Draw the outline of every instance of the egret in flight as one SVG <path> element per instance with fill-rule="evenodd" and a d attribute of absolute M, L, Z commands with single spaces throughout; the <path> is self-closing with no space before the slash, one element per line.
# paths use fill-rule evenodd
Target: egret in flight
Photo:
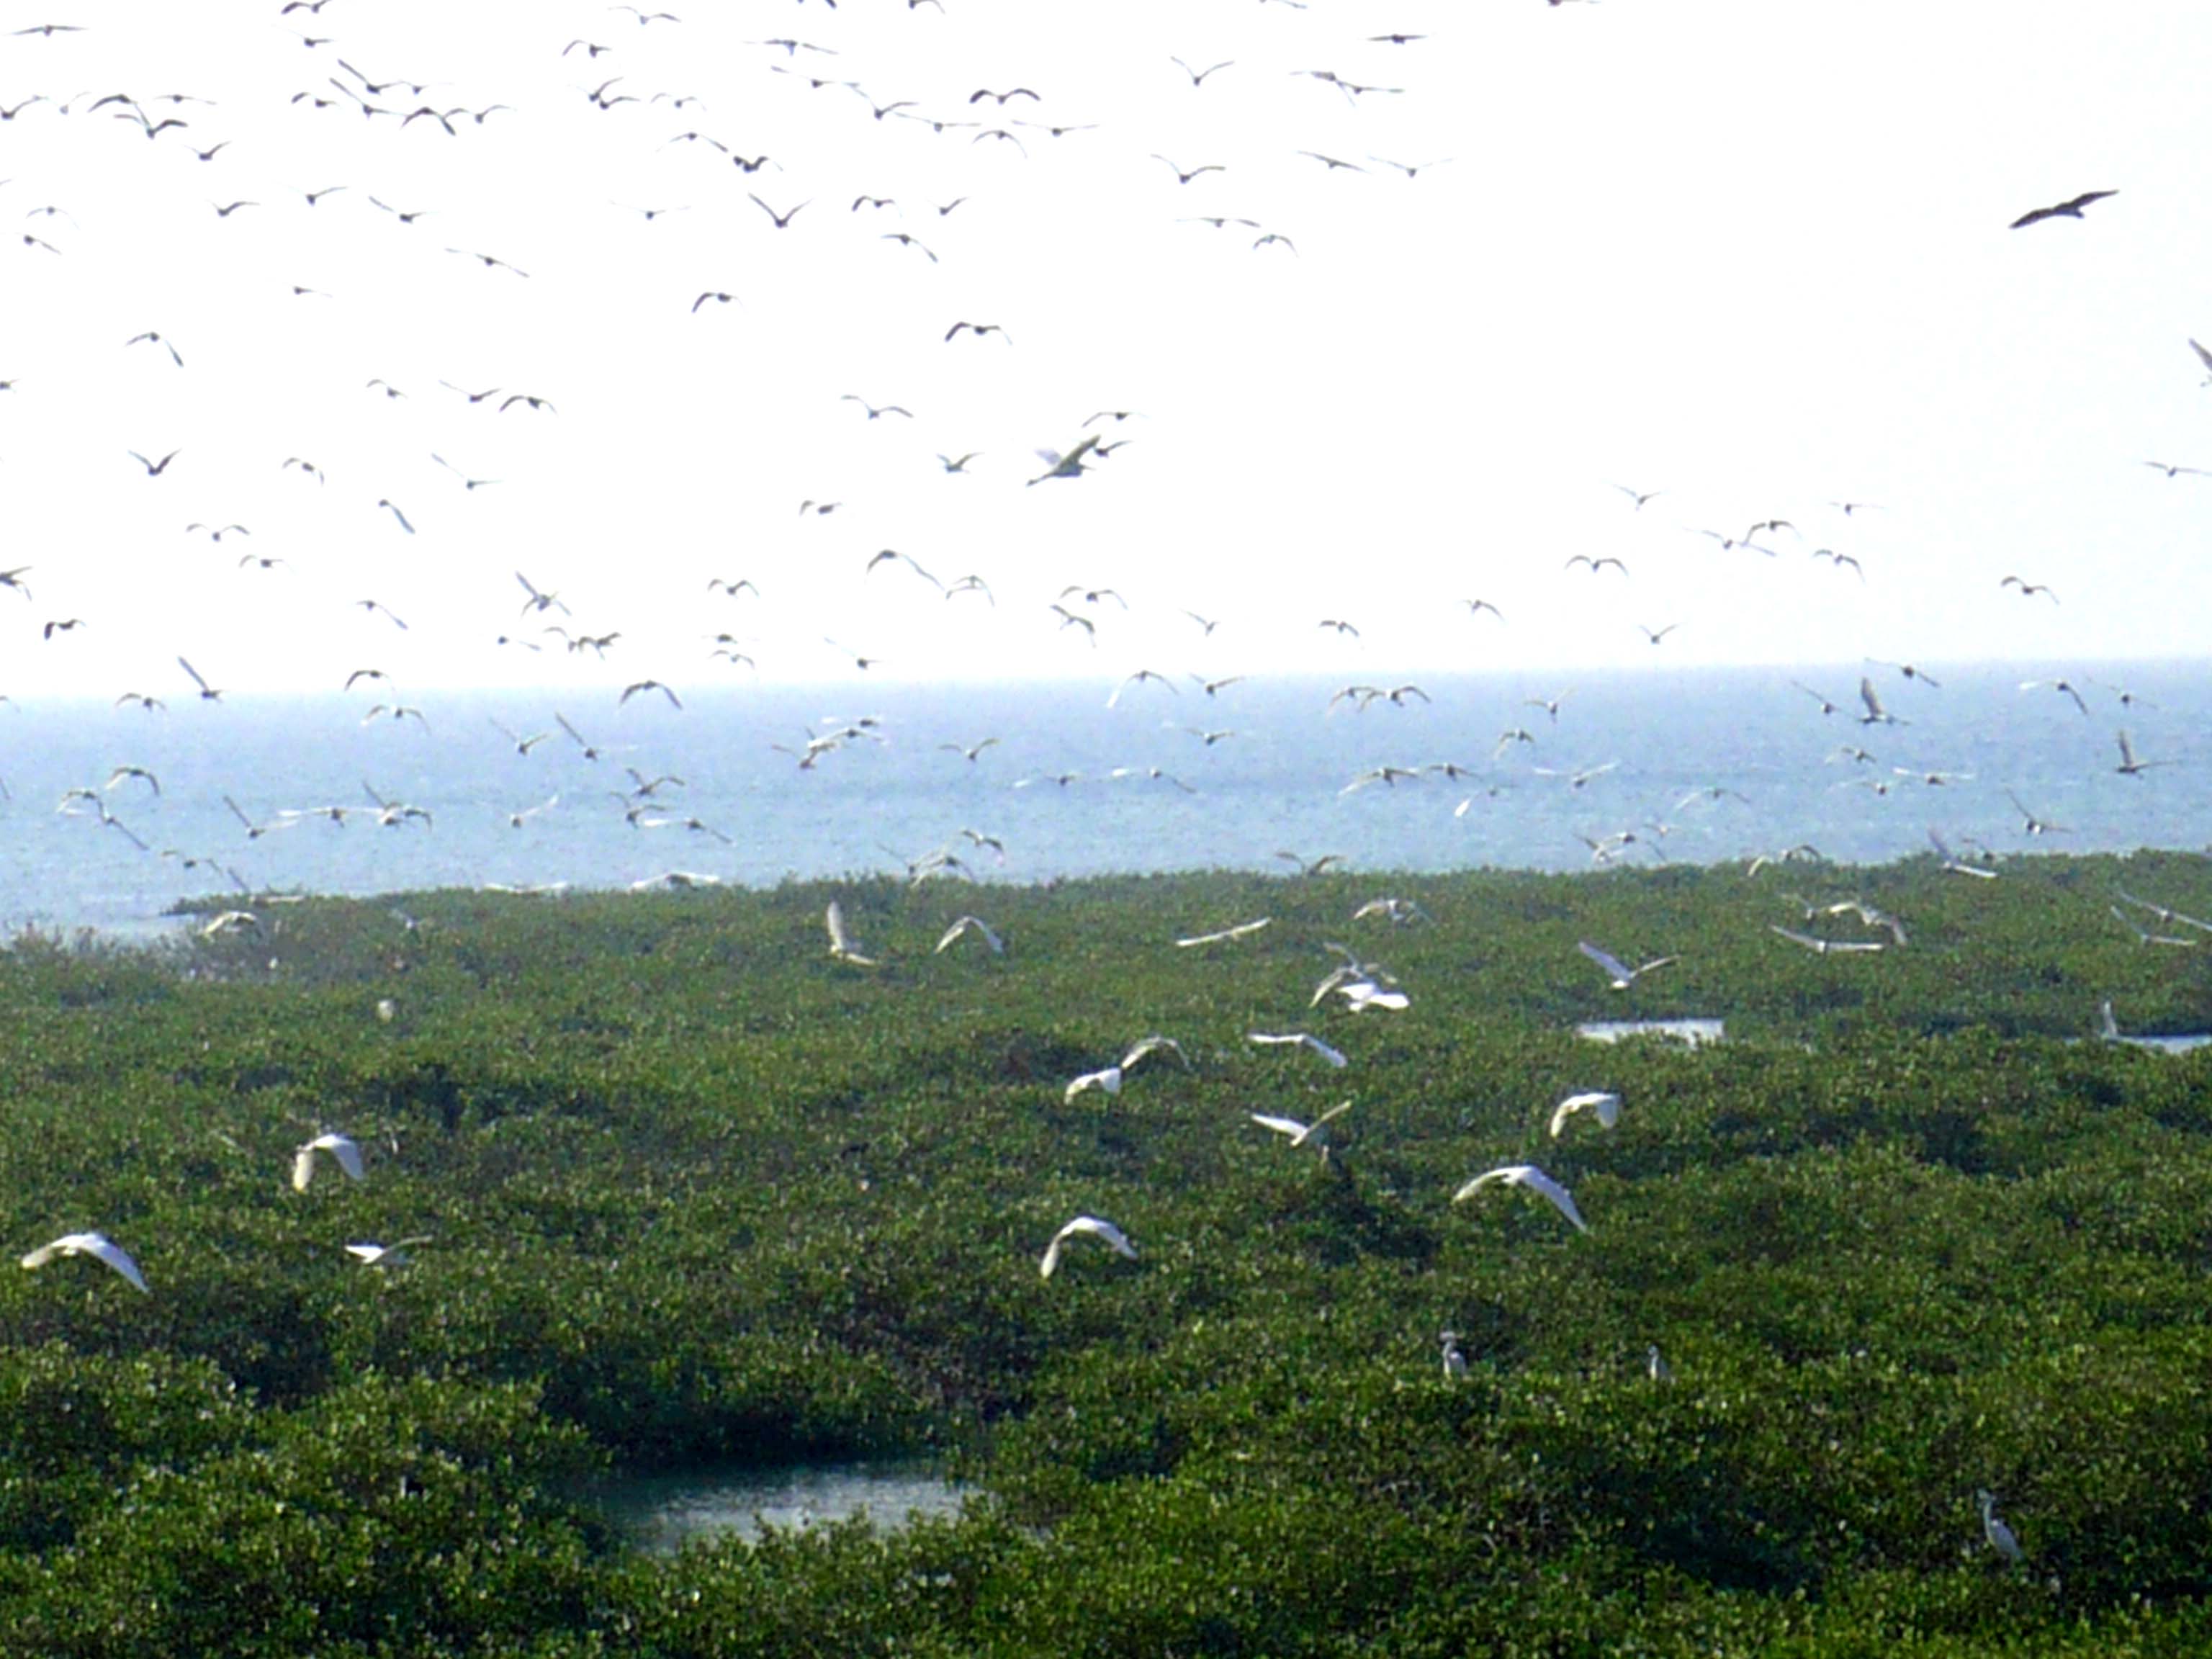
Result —
<path fill-rule="evenodd" d="M 1489 1170 L 1467 1182 L 1455 1193 L 1453 1202 L 1462 1201 L 1491 1184 L 1522 1185 L 1546 1198 L 1583 1233 L 1590 1231 L 1580 1214 L 1569 1191 L 1537 1166 L 1532 1164 L 1512 1164 Z"/>
<path fill-rule="evenodd" d="M 296 1148 L 290 1179 L 295 1190 L 305 1191 L 311 1182 L 315 1167 L 315 1153 L 319 1151 L 329 1153 L 349 1178 L 357 1182 L 364 1179 L 364 1170 L 359 1146 L 352 1138 L 336 1131 L 320 1134 Z"/>
<path fill-rule="evenodd" d="M 25 1255 L 20 1263 L 26 1270 L 40 1267 L 58 1255 L 88 1255 L 107 1265 L 143 1292 L 150 1292 L 142 1273 L 129 1254 L 99 1231 L 68 1234 Z"/>
<path fill-rule="evenodd" d="M 1552 1138 L 1558 1139 L 1568 1120 L 1577 1111 L 1593 1108 L 1601 1127 L 1610 1129 L 1617 1123 L 1621 1103 L 1620 1094 L 1609 1091 L 1590 1091 L 1573 1094 L 1560 1102 L 1555 1108 L 1550 1119 L 1549 1132 Z"/>
<path fill-rule="evenodd" d="M 1288 1118 L 1255 1112 L 1249 1114 L 1253 1121 L 1273 1132 L 1286 1136 L 1292 1149 L 1310 1142 L 1318 1147 L 1326 1160 L 1328 1149 L 1326 1126 L 1330 1121 L 1350 1109 L 1354 1103 L 1348 1099 L 1331 1108 L 1309 1124 Z"/>
<path fill-rule="evenodd" d="M 1611 988 L 1616 991 L 1626 991 L 1639 975 L 1678 961 L 1678 957 L 1670 955 L 1648 961 L 1632 969 L 1613 955 L 1589 941 L 1578 941 L 1578 947 L 1584 955 L 1604 969 L 1611 977 Z"/>
<path fill-rule="evenodd" d="M 1110 1222 L 1085 1213 L 1072 1219 L 1054 1234 L 1039 1263 L 1040 1277 L 1049 1279 L 1057 1269 L 1064 1245 L 1072 1238 L 1082 1237 L 1097 1237 L 1126 1259 L 1137 1260 L 1138 1251 L 1121 1230 Z"/>

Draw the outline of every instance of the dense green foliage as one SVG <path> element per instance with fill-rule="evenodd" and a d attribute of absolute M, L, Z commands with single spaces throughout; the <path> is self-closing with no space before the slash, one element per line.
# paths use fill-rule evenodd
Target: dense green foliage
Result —
<path fill-rule="evenodd" d="M 765 1654 L 2195 1653 L 2212 1643 L 2212 1048 L 2176 1058 L 2088 1040 L 2107 996 L 2130 1031 L 2212 1029 L 2212 951 L 2142 947 L 2106 914 L 2116 884 L 2203 915 L 2212 892 L 2203 860 L 2024 860 L 1980 882 L 1934 866 L 1279 880 L 1225 875 L 985 890 L 882 883 L 541 902 L 459 893 L 263 908 L 261 928 L 137 952 L 26 936 L 0 958 L 0 1217 L 12 1252 L 98 1227 L 137 1256 L 152 1294 L 81 1258 L 0 1274 L 0 1652 L 43 1656 Z M 590 1505 L 594 1471 L 902 1453 L 939 1456 L 974 1484 L 964 1515 L 884 1534 L 859 1522 L 641 1557 Z M 1789 890 L 1872 902 L 1907 923 L 1909 946 L 1817 957 L 1768 931 L 1807 925 Z M 1382 963 L 1413 999 L 1401 1013 L 1308 1006 L 1333 939 Z M 1723 1016 L 1726 1044 L 1589 1043 L 1577 1020 Z M 1475 1171 L 1529 1160 L 1572 1188 L 1589 1235 L 1524 1191 L 1451 1195 Z M 291 1149 L 324 1127 L 362 1140 L 369 1179 L 289 1185 Z M 1078 1242 L 1049 1282 L 1037 1257 L 1062 1221 L 1088 1211 L 1127 1230 L 1138 1261 Z M 1252 1109 L 1308 1119 L 1348 1096 L 1326 1160 L 1250 1123 Z M 1153 1031 L 1184 1045 L 1132 1069 L 1119 1097 L 1061 1090 Z M 1622 1093 L 1620 1125 L 1545 1129 L 1554 1101 L 1590 1087 Z M 1618 994 L 1574 946 L 1681 957 Z M 1994 1490 L 2026 1555 L 2012 1568 L 1984 1544 L 1973 1493 Z M 831 960 L 821 915 L 833 895 L 879 969 Z M 1351 1056 L 1345 1071 L 1245 1036 L 1304 1027 Z M 930 951 L 952 915 L 975 908 L 1009 941 Z M 342 1245 L 429 1235 L 404 1266 L 363 1268 Z M 1419 901 L 1424 922 L 1349 919 L 1382 891 Z M 1261 933 L 1186 951 L 1173 939 L 1266 915 Z M 1437 1334 L 1450 1328 L 1468 1363 L 1444 1376 Z"/>

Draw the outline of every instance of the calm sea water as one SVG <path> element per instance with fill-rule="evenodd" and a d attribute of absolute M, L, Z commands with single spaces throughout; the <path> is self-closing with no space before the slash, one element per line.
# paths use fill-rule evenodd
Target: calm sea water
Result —
<path fill-rule="evenodd" d="M 2212 836 L 2212 677 L 2194 663 L 2067 668 L 1988 665 L 1943 672 L 1940 689 L 1862 665 L 1577 676 L 1570 688 L 1516 676 L 1428 678 L 1425 701 L 1330 702 L 1337 681 L 1276 679 L 1203 690 L 1135 684 L 1109 709 L 1109 684 L 880 688 L 866 696 L 779 689 L 691 697 L 680 713 L 659 698 L 566 697 L 558 708 L 599 752 L 595 761 L 556 727 L 544 696 L 456 694 L 425 702 L 429 725 L 358 719 L 370 699 L 229 700 L 161 711 L 56 703 L 0 713 L 0 813 L 10 855 L 0 866 L 0 925 L 144 930 L 179 897 L 243 887 L 354 895 L 492 883 L 622 888 L 676 869 L 745 884 L 903 869 L 941 848 L 981 881 L 1212 868 L 1286 870 L 1277 852 L 1340 855 L 1356 871 L 1591 867 L 1593 842 L 1626 833 L 1620 860 L 1715 863 L 1807 843 L 1841 862 L 1883 862 L 1923 850 L 1933 825 L 1959 850 L 2202 848 Z M 386 828 L 367 810 L 333 820 L 284 814 L 370 806 L 369 791 L 431 814 Z M 802 770 L 786 747 L 866 716 L 872 724 Z M 1368 769 L 1449 762 L 1465 769 L 1350 789 Z M 1856 685 L 1865 672 L 1899 725 L 1861 724 Z M 147 851 L 64 793 L 89 787 Z M 2150 769 L 2121 776 L 2116 732 L 2125 726 Z M 624 769 L 683 778 L 641 799 Z M 150 769 L 161 792 L 132 777 L 105 787 L 118 765 Z M 521 755 L 497 726 L 548 737 Z M 2081 690 L 2088 713 L 2045 684 L 2061 675 Z M 1004 858 L 963 836 L 965 829 L 1002 841 Z M 1827 715 L 1793 678 L 1839 705 Z M 2026 814 L 2065 829 L 2032 836 Z M 251 836 L 224 797 L 267 831 Z"/>

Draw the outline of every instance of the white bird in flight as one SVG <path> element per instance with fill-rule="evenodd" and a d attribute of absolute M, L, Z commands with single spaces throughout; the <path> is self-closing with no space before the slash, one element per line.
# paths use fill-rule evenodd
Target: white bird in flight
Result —
<path fill-rule="evenodd" d="M 941 953 L 971 929 L 979 933 L 993 954 L 1003 954 L 1005 947 L 1002 939 L 988 924 L 972 915 L 963 915 L 951 925 L 935 946 L 935 951 Z"/>
<path fill-rule="evenodd" d="M 1569 1191 L 1538 1167 L 1532 1164 L 1512 1164 L 1489 1170 L 1467 1182 L 1455 1193 L 1453 1201 L 1458 1203 L 1492 1184 L 1525 1186 L 1547 1199 L 1580 1231 L 1586 1233 L 1590 1230 L 1579 1213 Z"/>
<path fill-rule="evenodd" d="M 1248 1114 L 1253 1121 L 1288 1139 L 1290 1146 L 1296 1148 L 1311 1142 L 1321 1148 L 1325 1158 L 1328 1151 L 1325 1126 L 1333 1119 L 1350 1109 L 1354 1103 L 1348 1099 L 1331 1108 L 1309 1124 L 1293 1119 L 1254 1112 Z"/>
<path fill-rule="evenodd" d="M 1221 931 L 1180 939 L 1175 941 L 1177 948 L 1188 948 L 1231 940 L 1255 933 L 1268 926 L 1273 918 L 1262 918 L 1253 921 L 1237 925 Z"/>
<path fill-rule="evenodd" d="M 65 1235 L 21 1256 L 21 1264 L 25 1269 L 36 1269 L 58 1255 L 67 1256 L 88 1255 L 103 1262 L 144 1293 L 149 1290 L 136 1262 L 126 1251 L 97 1231 Z"/>
<path fill-rule="evenodd" d="M 1616 1126 L 1621 1105 L 1620 1094 L 1609 1091 L 1588 1091 L 1570 1095 L 1555 1107 L 1549 1121 L 1549 1132 L 1552 1138 L 1558 1139 L 1568 1120 L 1577 1111 L 1593 1108 L 1601 1126 L 1609 1129 Z"/>
<path fill-rule="evenodd" d="M 832 900 L 825 910 L 825 925 L 830 942 L 830 951 L 833 959 L 856 966 L 873 968 L 880 965 L 878 960 L 863 954 L 847 931 L 840 903 Z"/>
<path fill-rule="evenodd" d="M 353 1243 L 344 1245 L 344 1249 L 367 1267 L 380 1268 L 404 1265 L 409 1260 L 407 1252 L 411 1246 L 432 1242 L 431 1236 L 413 1236 L 387 1246 L 371 1243 Z"/>
<path fill-rule="evenodd" d="M 1119 1068 L 1125 1073 L 1150 1055 L 1163 1051 L 1171 1051 L 1187 1071 L 1194 1068 L 1177 1040 L 1153 1033 L 1140 1039 L 1130 1047 L 1119 1063 Z"/>
<path fill-rule="evenodd" d="M 1119 1096 L 1123 1079 L 1123 1068 L 1117 1065 L 1079 1075 L 1066 1085 L 1064 1092 L 1064 1102 L 1072 1102 L 1078 1095 L 1097 1088 L 1109 1095 Z"/>
<path fill-rule="evenodd" d="M 1088 1214 L 1076 1216 L 1054 1234 L 1039 1264 L 1040 1278 L 1049 1279 L 1057 1269 L 1064 1245 L 1073 1237 L 1088 1237 L 1097 1238 L 1127 1259 L 1137 1260 L 1138 1251 L 1121 1230 L 1109 1221 Z"/>
<path fill-rule="evenodd" d="M 1348 1060 L 1343 1053 L 1310 1033 L 1301 1031 L 1284 1034 L 1253 1032 L 1248 1034 L 1248 1041 L 1259 1045 L 1302 1045 L 1310 1049 L 1334 1068 L 1341 1069 L 1348 1066 Z"/>
<path fill-rule="evenodd" d="M 350 1137 L 338 1132 L 328 1132 L 319 1135 L 295 1149 L 290 1180 L 295 1190 L 306 1191 L 312 1180 L 315 1166 L 315 1153 L 319 1151 L 328 1152 L 351 1181 L 359 1182 L 364 1179 L 364 1170 L 358 1144 Z"/>
<path fill-rule="evenodd" d="M 1632 969 L 1606 951 L 1587 940 L 1578 941 L 1578 947 L 1583 953 L 1606 970 L 1611 977 L 1611 988 L 1617 991 L 1626 991 L 1639 975 L 1678 961 L 1678 957 L 1670 955 L 1646 962 Z"/>

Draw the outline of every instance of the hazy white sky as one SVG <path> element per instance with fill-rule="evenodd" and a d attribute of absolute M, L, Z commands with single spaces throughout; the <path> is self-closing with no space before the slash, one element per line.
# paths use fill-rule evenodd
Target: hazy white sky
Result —
<path fill-rule="evenodd" d="M 2212 403 L 2187 337 L 2209 338 L 2211 9 L 1735 3 L 1136 0 L 1109 9 L 1029 0 L 669 5 L 674 23 L 604 8 L 326 0 L 319 13 L 103 0 L 7 1 L 0 29 L 66 21 L 81 32 L 0 38 L 0 108 L 1 188 L 0 220 L 46 244 L 0 244 L 0 492 L 26 600 L 0 591 L 0 693 L 190 697 L 178 653 L 226 689 L 331 688 L 366 665 L 396 686 L 743 684 L 754 671 L 710 657 L 714 634 L 736 635 L 765 681 L 854 677 L 827 635 L 902 679 L 1313 669 L 1368 679 L 1439 668 L 1994 658 L 2036 662 L 2202 653 L 2212 481 L 2142 465 L 2212 465 Z M 1088 429 L 1133 441 L 1082 479 L 1025 485 L 1104 408 L 1140 414 Z M 1097 645 L 1048 609 L 1070 583 L 1127 596 L 1085 605 Z M 2106 188 L 2085 219 L 2007 228 L 2024 210 Z M 558 413 L 471 403 L 440 383 L 548 398 Z M 1760 553 L 1698 536 L 1784 517 Z M 882 549 L 994 592 L 946 597 Z M 574 611 L 521 617 L 518 569 Z M 106 94 L 190 125 L 150 138 Z M 602 661 L 538 628 L 621 635 Z M 748 174 L 687 131 L 770 161 Z M 709 595 L 709 577 L 750 578 L 761 597 Z M 1572 555 L 1619 557 L 1628 573 L 1564 568 Z M 872 421 L 845 394 L 912 410 Z"/>

